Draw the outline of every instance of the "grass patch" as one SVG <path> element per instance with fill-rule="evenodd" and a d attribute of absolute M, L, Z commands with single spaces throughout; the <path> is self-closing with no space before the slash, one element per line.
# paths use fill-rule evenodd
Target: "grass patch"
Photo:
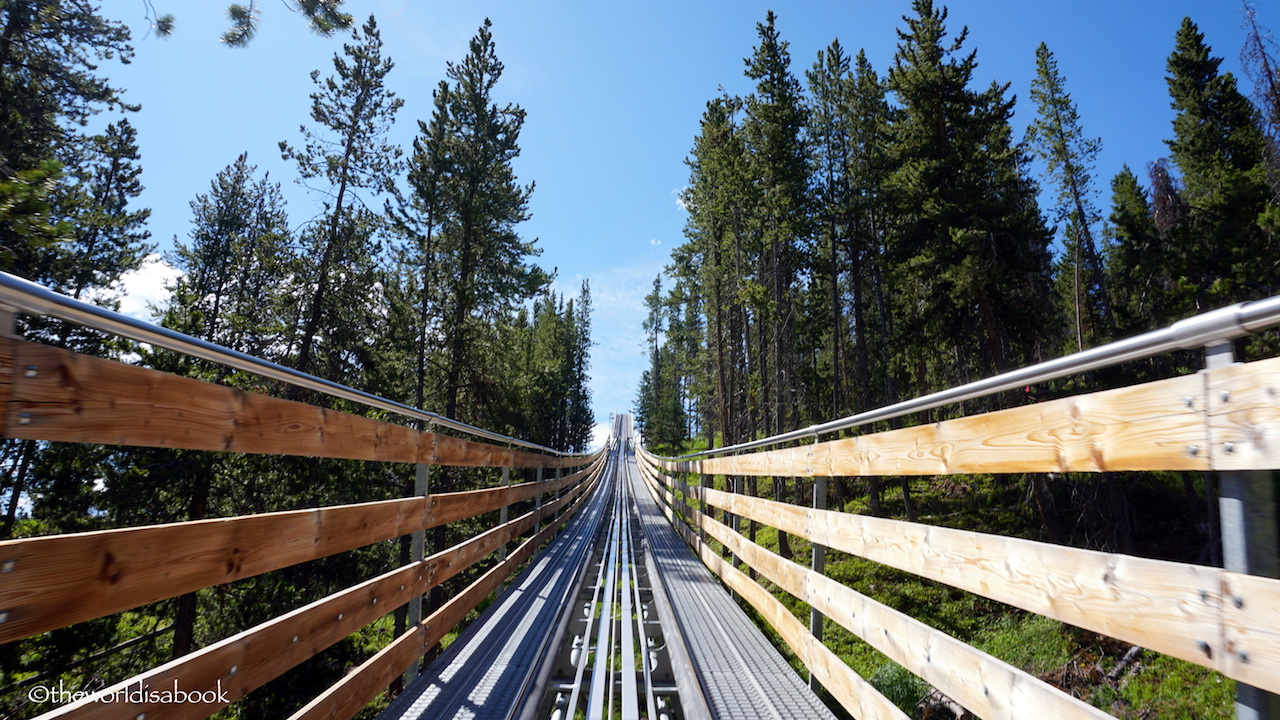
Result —
<path fill-rule="evenodd" d="M 1147 718 L 1160 718 L 1164 720 L 1228 720 L 1234 717 L 1235 682 L 1207 668 L 1167 656 L 1150 653 L 1137 664 L 1137 668 L 1115 688 L 1107 687 L 1091 699 L 1093 704 L 1124 720 Z"/>

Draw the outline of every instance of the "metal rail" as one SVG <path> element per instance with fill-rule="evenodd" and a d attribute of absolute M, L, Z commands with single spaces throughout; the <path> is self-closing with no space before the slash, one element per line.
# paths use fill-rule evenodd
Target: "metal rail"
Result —
<path fill-rule="evenodd" d="M 53 317 L 94 329 L 257 374 L 330 396 L 347 400 L 493 441 L 540 451 L 559 456 L 582 456 L 586 454 L 565 452 L 496 433 L 434 413 L 415 408 L 181 333 L 77 300 L 8 273 L 0 272 L 0 309 Z"/>
<path fill-rule="evenodd" d="M 588 720 L 617 717 L 623 720 L 640 720 L 642 699 L 649 718 L 659 719 L 655 692 L 654 669 L 659 649 L 650 644 L 641 586 L 648 584 L 641 568 L 644 544 L 628 481 L 625 451 L 621 443 L 612 441 L 606 476 L 611 485 L 607 522 L 598 535 L 595 551 L 599 559 L 585 609 L 584 630 L 574 634 L 569 653 L 568 682 L 556 683 L 552 720 L 566 720 L 581 714 Z M 613 438 L 621 438 L 624 416 L 616 416 Z M 576 605 L 566 611 L 576 616 L 578 609 Z M 663 627 L 664 631 L 677 632 L 674 628 Z"/>
<path fill-rule="evenodd" d="M 738 452 L 826 434 L 982 397 L 1021 386 L 1044 382 L 1181 349 L 1195 349 L 1232 340 L 1280 324 L 1280 295 L 1262 300 L 1232 305 L 1182 320 L 1168 327 L 1024 368 L 862 413 L 761 439 L 664 459 L 681 460 Z"/>

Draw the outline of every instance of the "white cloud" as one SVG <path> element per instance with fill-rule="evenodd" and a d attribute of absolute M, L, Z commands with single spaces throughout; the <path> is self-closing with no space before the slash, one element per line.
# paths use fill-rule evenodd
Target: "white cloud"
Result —
<path fill-rule="evenodd" d="M 685 201 L 685 192 L 689 189 L 687 185 L 686 187 L 674 189 L 670 192 L 675 196 L 675 203 L 682 211 L 689 212 L 689 207 Z"/>
<path fill-rule="evenodd" d="M 658 246 L 662 244 L 662 241 L 660 240 L 655 239 L 651 238 L 649 242 L 650 246 Z"/>
<path fill-rule="evenodd" d="M 156 316 L 149 307 L 154 307 L 161 310 L 168 304 L 169 292 L 165 286 L 172 283 L 181 275 L 181 271 L 165 263 L 159 254 L 152 254 L 147 256 L 138 270 L 127 273 L 121 277 L 122 295 L 120 306 L 120 313 L 149 322 Z"/>
<path fill-rule="evenodd" d="M 593 427 L 589 450 L 594 450 L 602 448 L 612 431 L 611 423 L 606 421 L 596 423 Z"/>

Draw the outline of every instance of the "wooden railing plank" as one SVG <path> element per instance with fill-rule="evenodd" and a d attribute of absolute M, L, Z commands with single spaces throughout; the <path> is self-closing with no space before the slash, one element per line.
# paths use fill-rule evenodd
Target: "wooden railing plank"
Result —
<path fill-rule="evenodd" d="M 1111 718 L 1108 714 L 1060 691 L 1022 671 L 818 573 L 787 560 L 751 542 L 714 519 L 690 507 L 691 523 L 724 545 L 731 552 L 787 592 L 815 608 L 974 713 L 989 720 L 1025 718 L 1046 715 L 1062 718 Z"/>
<path fill-rule="evenodd" d="M 544 513 L 551 513 L 573 501 L 573 507 L 555 525 L 546 527 L 539 537 L 528 540 L 501 564 L 427 618 L 418 626 L 404 633 L 290 717 L 290 720 L 348 720 L 375 699 L 384 689 L 427 649 L 434 645 L 505 578 L 524 561 L 541 542 L 539 540 L 565 524 L 578 511 L 598 482 L 601 473 L 598 469 L 596 474 L 569 494 L 544 507 Z M 500 578 L 498 583 L 493 582 L 491 576 Z"/>
<path fill-rule="evenodd" d="M 11 396 L 17 370 L 16 364 L 17 346 L 18 340 L 10 337 L 0 336 L 0 437 L 10 437 L 7 433 L 8 415 L 7 410 Z"/>
<path fill-rule="evenodd" d="M 266 396 L 28 342 L 18 342 L 16 365 L 36 368 L 34 377 L 18 377 L 10 400 L 8 429 L 11 437 L 58 441 L 149 446 L 256 453 L 278 453 L 411 463 L 428 461 L 418 448 L 418 431 L 410 428 Z M 16 416 L 26 413 L 26 424 L 16 425 Z"/>
<path fill-rule="evenodd" d="M 908 522 L 798 506 L 705 488 L 691 490 L 711 506 L 766 524 L 807 540 L 1055 619 L 1201 664 L 1207 659 L 1200 642 L 1216 643 L 1219 635 L 1217 613 L 1221 601 L 1217 569 L 1113 554 Z"/>
<path fill-rule="evenodd" d="M 443 524 L 497 510 L 503 507 L 532 498 L 537 495 L 560 490 L 577 482 L 602 464 L 603 455 L 592 465 L 558 480 L 554 479 L 459 493 L 445 493 L 429 496 L 433 504 L 428 511 L 430 526 Z"/>
<path fill-rule="evenodd" d="M 348 720 L 374 700 L 408 667 L 439 639 L 428 642 L 429 630 L 439 625 L 437 616 L 443 609 L 410 628 L 366 661 L 349 672 L 341 679 L 292 715 L 288 720 Z M 460 600 L 457 595 L 446 603 L 445 608 Z"/>
<path fill-rule="evenodd" d="M 497 509 L 506 504 L 568 487 L 602 464 L 602 455 L 592 467 L 564 478 L 483 491 L 461 492 L 352 505 L 8 541 L 0 542 L 0 561 L 9 568 L 0 587 L 0 609 L 9 613 L 6 622 L 0 624 L 1 643 L 334 554 Z"/>
<path fill-rule="evenodd" d="M 24 372 L 12 374 L 4 415 L 4 436 L 13 438 L 265 454 L 277 454 L 442 465 L 513 467 L 570 467 L 589 463 L 594 457 L 555 457 L 416 430 L 408 427 L 267 396 L 24 341 L 0 343 L 0 366 L 24 368 Z"/>
<path fill-rule="evenodd" d="M 151 717 L 204 718 L 236 700 L 426 590 L 425 561 L 396 570 L 315 602 L 106 689 L 97 694 L 40 716 L 40 720 L 136 717 L 142 714 Z M 152 687 L 214 694 L 210 702 L 188 702 L 175 705 L 146 702 L 149 698 L 118 697 L 114 694 L 132 687 Z M 114 697 L 108 702 L 98 700 L 102 696 Z"/>
<path fill-rule="evenodd" d="M 1222 572 L 1224 651 L 1221 666 L 1224 674 L 1246 684 L 1280 694 L 1280 580 L 1228 572 Z"/>
<path fill-rule="evenodd" d="M 334 594 L 111 687 L 92 696 L 40 716 L 40 720 L 60 718 L 102 718 L 133 717 L 142 714 L 153 717 L 203 718 L 236 700 L 448 578 L 534 525 L 542 513 L 536 510 L 455 547 Z M 225 701 L 184 703 L 180 705 L 160 704 L 127 697 L 107 703 L 96 699 L 133 687 L 169 688 L 176 687 L 188 691 L 221 693 Z M 491 579 L 498 568 L 513 569 L 560 526 L 557 522 L 521 545 L 508 561 L 497 566 L 483 576 L 481 582 L 499 585 L 506 575 Z M 442 629 L 431 627 L 428 632 L 445 633 L 457 621 Z"/>
<path fill-rule="evenodd" d="M 1210 453 L 1213 470 L 1280 469 L 1280 357 L 1266 360 L 1218 368 L 1208 372 L 1207 397 L 1210 419 Z"/>
<path fill-rule="evenodd" d="M 685 461 L 657 459 L 659 466 L 669 471 L 765 476 L 815 476 L 928 475 L 980 473 L 1151 470 L 1208 470 L 1208 455 L 1203 402 L 1188 407 L 1184 398 L 1204 398 L 1204 380 L 1193 375 L 912 427 L 820 443 L 733 456 Z M 1187 452 L 1194 445 L 1200 452 Z"/>
<path fill-rule="evenodd" d="M 860 720 L 907 720 L 908 716 L 858 674 L 836 654 L 810 633 L 807 627 L 772 595 L 745 574 L 722 559 L 692 534 L 687 525 L 670 515 L 685 541 L 696 546 L 703 562 L 734 591 L 754 607 L 777 632 L 818 681 L 843 707 Z M 658 497 L 662 492 L 651 477 L 641 474 L 650 493 Z"/>
<path fill-rule="evenodd" d="M 901 521 L 803 507 L 681 483 L 650 468 L 649 472 L 705 503 L 742 517 L 755 520 L 816 543 L 1118 639 L 1220 671 L 1231 678 L 1273 691 L 1280 691 L 1280 580 L 1225 573 L 1217 568 L 1119 555 Z M 1232 595 L 1232 585 L 1247 586 L 1249 591 Z M 1237 608 L 1234 597 L 1252 597 Z M 1243 650 L 1251 660 L 1241 663 L 1238 653 Z"/>
<path fill-rule="evenodd" d="M 421 529 L 427 502 L 423 497 L 363 504 L 7 541 L 0 542 L 0 562 L 14 562 L 0 587 L 0 608 L 9 611 L 9 620 L 0 626 L 0 643 L 12 640 L 333 554 Z"/>

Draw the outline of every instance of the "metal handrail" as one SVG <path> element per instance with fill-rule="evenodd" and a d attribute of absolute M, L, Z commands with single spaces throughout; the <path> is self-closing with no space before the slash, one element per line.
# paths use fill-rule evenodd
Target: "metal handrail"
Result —
<path fill-rule="evenodd" d="M 394 413 L 489 440 L 562 456 L 579 457 L 585 453 L 569 453 L 503 435 L 346 386 L 275 363 L 62 295 L 43 286 L 4 272 L 0 272 L 0 306 L 29 314 L 49 316 L 98 330 L 249 372 L 335 397 Z"/>
<path fill-rule="evenodd" d="M 1262 300 L 1232 305 L 1178 321 L 1171 326 L 1052 360 L 862 413 L 758 440 L 663 459 L 681 460 L 726 454 L 817 436 L 970 400 L 1026 385 L 1035 384 L 1181 349 L 1189 349 L 1222 343 L 1280 324 L 1280 295 Z"/>

